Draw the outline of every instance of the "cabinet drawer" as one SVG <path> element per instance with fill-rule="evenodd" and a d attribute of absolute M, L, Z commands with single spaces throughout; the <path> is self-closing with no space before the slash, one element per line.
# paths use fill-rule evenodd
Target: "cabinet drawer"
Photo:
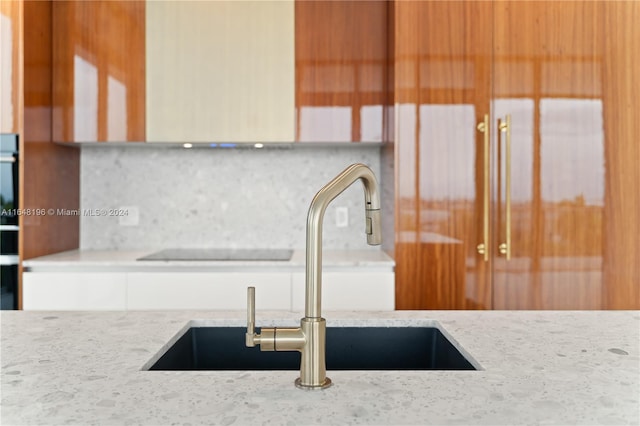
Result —
<path fill-rule="evenodd" d="M 126 310 L 126 273 L 88 273 L 24 272 L 23 277 L 23 310 Z"/>
<path fill-rule="evenodd" d="M 322 278 L 322 311 L 337 310 L 344 310 L 348 311 L 359 310 L 395 310 L 395 274 L 391 272 L 324 272 Z M 292 311 L 304 311 L 305 295 L 305 273 L 294 273 L 292 279 Z"/>
<path fill-rule="evenodd" d="M 127 299 L 128 309 L 132 310 L 141 309 L 227 309 L 231 310 L 246 309 L 247 297 L 247 286 L 254 286 L 256 290 L 256 304 L 258 309 L 267 309 L 290 310 L 291 304 L 291 276 L 287 273 L 201 273 L 141 272 L 128 274 L 128 284 Z"/>

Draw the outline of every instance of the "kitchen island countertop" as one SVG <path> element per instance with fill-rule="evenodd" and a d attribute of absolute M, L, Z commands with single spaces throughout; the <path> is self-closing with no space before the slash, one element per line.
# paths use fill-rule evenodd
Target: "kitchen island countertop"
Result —
<path fill-rule="evenodd" d="M 1 419 L 3 424 L 137 424 L 148 425 L 193 424 L 394 424 L 640 424 L 640 311 L 603 312 L 461 311 L 325 312 L 329 326 L 366 325 L 432 325 L 435 320 L 483 368 L 478 371 L 328 371 L 335 385 L 324 391 L 302 391 L 293 386 L 297 371 L 190 371 L 141 371 L 142 366 L 164 349 L 165 345 L 193 320 L 209 325 L 244 326 L 245 313 L 237 311 L 217 312 L 183 311 L 128 312 L 2 312 L 0 316 L 2 336 Z M 277 311 L 257 311 L 257 326 L 295 325 L 302 314 Z"/>

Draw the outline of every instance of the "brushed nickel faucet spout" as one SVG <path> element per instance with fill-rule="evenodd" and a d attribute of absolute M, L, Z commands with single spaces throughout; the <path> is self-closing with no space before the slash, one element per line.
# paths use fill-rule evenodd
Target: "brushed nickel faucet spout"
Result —
<path fill-rule="evenodd" d="M 306 243 L 306 285 L 305 318 L 321 318 L 322 246 L 322 229 L 324 214 L 330 202 L 359 179 L 363 182 L 365 198 L 365 231 L 369 245 L 381 245 L 380 201 L 377 181 L 371 169 L 363 164 L 353 164 L 346 169 L 327 184 L 316 194 L 311 203 L 307 218 Z"/>
<path fill-rule="evenodd" d="M 381 244 L 380 200 L 377 180 L 370 168 L 363 164 L 353 164 L 324 186 L 313 198 L 307 215 L 306 247 L 305 317 L 301 319 L 301 326 L 297 328 L 261 328 L 261 334 L 256 334 L 254 330 L 255 320 L 255 291 L 253 287 L 248 288 L 248 298 L 246 346 L 251 347 L 259 344 L 262 351 L 289 351 L 296 350 L 301 352 L 300 377 L 295 380 L 296 386 L 305 389 L 323 389 L 331 386 L 331 380 L 326 376 L 325 347 L 326 320 L 321 317 L 322 251 L 322 228 L 325 211 L 331 201 L 358 180 L 363 181 L 365 200 L 365 232 L 368 244 L 373 245 Z"/>

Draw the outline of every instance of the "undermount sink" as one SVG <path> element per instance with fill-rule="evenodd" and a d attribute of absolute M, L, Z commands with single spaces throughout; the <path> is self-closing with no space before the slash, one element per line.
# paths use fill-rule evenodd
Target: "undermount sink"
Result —
<path fill-rule="evenodd" d="M 327 370 L 477 370 L 472 364 L 437 327 L 328 327 L 326 331 L 326 362 Z M 148 370 L 296 370 L 300 368 L 300 352 L 261 352 L 258 347 L 249 348 L 245 346 L 245 337 L 246 329 L 241 327 L 190 327 Z"/>

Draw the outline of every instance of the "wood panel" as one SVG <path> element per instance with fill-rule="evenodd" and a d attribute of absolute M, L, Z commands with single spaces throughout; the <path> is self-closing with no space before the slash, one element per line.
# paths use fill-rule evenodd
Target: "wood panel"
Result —
<path fill-rule="evenodd" d="M 640 114 L 638 104 L 640 97 L 640 79 L 637 72 L 640 67 L 640 25 L 640 3 L 636 1 L 620 1 L 616 2 L 605 2 L 603 14 L 604 37 L 603 62 L 603 84 L 605 147 L 605 188 L 603 262 L 603 307 L 607 309 L 640 309 L 640 190 Z"/>
<path fill-rule="evenodd" d="M 145 1 L 53 1 L 53 101 L 54 105 L 53 138 L 56 142 L 133 141 L 145 141 Z"/>
<path fill-rule="evenodd" d="M 471 309 L 491 307 L 490 266 L 475 248 L 482 240 L 483 206 L 483 135 L 476 130 L 476 125 L 489 111 L 489 83 L 491 72 L 491 32 L 492 4 L 488 2 L 433 1 L 429 2 L 395 2 L 395 65 L 396 143 L 397 210 L 396 259 L 396 305 L 398 309 Z"/>
<path fill-rule="evenodd" d="M 21 87 L 22 60 L 21 55 L 22 23 L 22 3 L 15 1 L 0 1 L 0 62 L 1 66 L 0 71 L 0 133 L 20 133 Z"/>
<path fill-rule="evenodd" d="M 213 1 L 205 2 L 155 1 L 147 3 L 147 138 L 149 142 L 292 142 L 294 138 L 294 1 Z"/>
<path fill-rule="evenodd" d="M 388 97 L 388 11 L 390 1 L 314 1 L 298 0 L 295 4 L 295 58 L 296 84 L 295 105 L 297 114 L 296 140 L 303 142 L 348 142 L 352 141 L 383 142 L 386 130 L 384 112 Z"/>
<path fill-rule="evenodd" d="M 395 86 L 396 115 L 397 239 L 396 247 L 398 307 L 419 308 L 423 299 L 429 299 L 435 308 L 460 306 L 451 301 L 466 293 L 468 307 L 472 307 L 469 291 L 479 276 L 481 293 L 490 297 L 482 306 L 503 309 L 599 309 L 603 307 L 631 308 L 638 307 L 638 268 L 640 256 L 638 184 L 638 113 L 632 106 L 638 95 L 638 82 L 630 70 L 637 68 L 633 52 L 638 51 L 639 36 L 633 24 L 638 18 L 637 2 L 555 2 L 514 1 L 492 3 L 485 15 L 461 13 L 471 2 L 401 2 L 397 7 Z M 464 127 L 453 116 L 464 119 L 464 111 L 447 108 L 473 104 L 478 122 L 484 99 L 491 98 L 492 152 L 491 270 L 479 274 L 469 251 L 473 246 L 461 230 L 475 229 L 475 242 L 479 241 L 481 228 L 466 217 L 481 218 L 481 153 L 475 153 L 475 199 L 472 208 L 466 210 L 456 197 L 456 181 L 464 178 L 464 151 L 453 148 Z M 494 129 L 507 113 L 512 115 L 512 259 L 508 261 L 496 249 L 505 239 L 505 137 Z M 475 24 L 493 36 L 489 54 L 478 52 L 483 43 L 466 48 L 465 37 L 483 40 Z M 460 274 L 455 247 L 444 245 L 462 242 L 466 249 L 466 274 Z M 491 63 L 492 72 L 482 72 L 482 56 Z M 437 122 L 450 129 L 458 131 L 439 132 Z M 447 141 L 447 146 L 438 146 L 439 137 Z M 465 48 L 474 55 L 464 55 Z M 446 21 L 447 28 L 437 26 Z"/>
<path fill-rule="evenodd" d="M 386 68 L 386 103 L 384 107 L 384 121 L 383 126 L 384 130 L 383 143 L 380 153 L 380 174 L 382 221 L 382 250 L 395 259 L 396 225 L 397 197 L 395 164 L 396 152 L 395 135 L 396 131 L 395 120 L 395 24 L 395 0 L 388 0 L 387 5 L 387 38 L 386 43 L 387 47 Z M 395 307 L 395 292 L 394 294 L 394 309 Z"/>
<path fill-rule="evenodd" d="M 511 113 L 513 119 L 512 138 L 512 259 L 508 261 L 499 256 L 494 265 L 494 309 L 597 309 L 601 308 L 605 166 L 604 155 L 606 142 L 603 134 L 602 43 L 605 36 L 601 23 L 603 3 L 587 1 L 565 2 L 505 1 L 496 3 L 494 10 L 494 44 L 496 65 L 493 82 L 493 111 L 495 120 Z M 496 219 L 496 243 L 505 241 L 504 197 L 500 195 Z M 506 177 L 502 172 L 506 161 L 502 137 L 499 154 L 501 178 L 498 184 L 502 191 Z"/>
<path fill-rule="evenodd" d="M 21 196 L 20 209 L 43 209 L 44 215 L 21 215 L 20 254 L 21 260 L 77 248 L 79 243 L 79 216 L 59 215 L 57 209 L 75 210 L 79 208 L 79 149 L 52 144 L 52 39 L 52 2 L 38 2 L 26 1 L 24 6 L 24 133 L 21 156 L 23 161 L 20 177 Z M 53 214 L 48 209 L 56 210 Z M 20 291 L 20 306 L 22 301 Z"/>

